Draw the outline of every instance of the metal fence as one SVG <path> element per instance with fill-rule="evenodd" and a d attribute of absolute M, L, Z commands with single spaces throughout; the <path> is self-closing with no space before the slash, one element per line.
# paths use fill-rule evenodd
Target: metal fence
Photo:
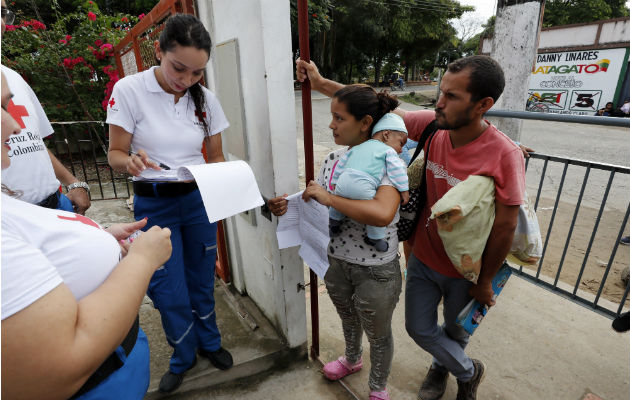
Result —
<path fill-rule="evenodd" d="M 536 153 L 532 153 L 530 158 L 526 160 L 528 193 L 536 209 L 543 239 L 543 253 L 536 269 L 513 268 L 514 272 L 536 284 L 608 317 L 613 317 L 622 312 L 630 291 L 630 285 L 622 279 L 630 267 L 630 252 L 618 252 L 621 237 L 629 234 L 627 226 L 630 210 L 630 168 L 622 166 L 572 159 Z M 492 111 L 486 116 L 544 120 L 601 125 L 630 127 L 630 119 L 573 116 L 522 112 Z"/>
<path fill-rule="evenodd" d="M 48 147 L 55 155 L 72 173 L 76 178 L 89 184 L 91 189 L 90 196 L 92 201 L 109 199 L 126 198 L 130 196 L 129 176 L 125 173 L 114 172 L 107 162 L 108 134 L 106 124 L 101 121 L 86 121 L 84 122 L 53 122 L 52 124 L 55 129 L 55 133 L 45 140 Z"/>
<path fill-rule="evenodd" d="M 627 182 L 630 178 L 630 168 L 533 153 L 527 163 L 528 182 L 537 182 L 535 205 L 543 237 L 543 254 L 535 271 L 519 268 L 516 273 L 538 284 L 608 316 L 618 315 L 625 303 L 630 286 L 626 284 L 624 288 L 622 278 L 625 268 L 630 265 L 627 255 L 616 260 L 620 240 L 624 234 L 630 212 L 630 203 L 626 204 L 625 211 L 619 210 L 619 205 L 608 205 L 612 192 L 619 194 L 628 189 Z M 578 182 L 579 192 L 576 199 L 573 189 L 566 190 L 568 181 Z M 617 306 L 613 308 L 599 303 L 602 295 Z M 605 182 L 604 188 L 588 180 L 598 174 L 597 182 Z M 592 198 L 585 202 L 585 196 Z M 551 177 L 552 182 L 546 182 Z"/>

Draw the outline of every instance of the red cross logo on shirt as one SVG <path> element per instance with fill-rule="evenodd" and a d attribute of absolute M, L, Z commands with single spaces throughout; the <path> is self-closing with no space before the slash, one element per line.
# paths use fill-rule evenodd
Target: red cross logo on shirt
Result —
<path fill-rule="evenodd" d="M 25 129 L 25 124 L 22 117 L 30 116 L 25 106 L 21 105 L 16 105 L 11 98 L 8 105 L 7 110 L 12 117 L 17 121 L 22 129 Z"/>
<path fill-rule="evenodd" d="M 112 97 L 108 103 L 110 107 L 111 109 L 115 103 L 115 101 L 113 97 Z"/>
<path fill-rule="evenodd" d="M 195 114 L 198 118 L 200 122 L 204 122 L 203 121 L 206 117 L 206 112 L 202 112 L 201 115 L 198 110 L 195 110 Z"/>
<path fill-rule="evenodd" d="M 58 215 L 59 220 L 60 219 L 72 221 L 77 221 L 90 226 L 100 229 L 99 225 L 90 219 L 84 216 L 79 214 L 75 214 L 74 219 L 73 217 L 69 217 Z"/>

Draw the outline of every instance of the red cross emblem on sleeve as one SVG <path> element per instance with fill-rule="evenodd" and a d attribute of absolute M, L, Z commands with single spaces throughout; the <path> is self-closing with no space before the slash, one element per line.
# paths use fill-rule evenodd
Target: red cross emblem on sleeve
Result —
<path fill-rule="evenodd" d="M 115 103 L 115 101 L 113 97 L 112 97 L 108 103 L 110 107 L 111 109 Z"/>
<path fill-rule="evenodd" d="M 21 105 L 16 105 L 11 98 L 8 105 L 7 110 L 12 117 L 16 120 L 22 129 L 25 129 L 25 124 L 22 117 L 30 116 L 25 106 Z"/>
<path fill-rule="evenodd" d="M 83 224 L 91 226 L 100 229 L 99 225 L 92 220 L 91 219 L 79 214 L 75 214 L 74 218 L 72 217 L 68 217 L 60 215 L 58 215 L 58 218 L 64 220 L 75 221 L 80 222 Z"/>
<path fill-rule="evenodd" d="M 206 117 L 206 112 L 199 113 L 199 111 L 197 110 L 195 110 L 195 114 L 198 118 L 200 122 L 204 122 L 203 121 Z"/>

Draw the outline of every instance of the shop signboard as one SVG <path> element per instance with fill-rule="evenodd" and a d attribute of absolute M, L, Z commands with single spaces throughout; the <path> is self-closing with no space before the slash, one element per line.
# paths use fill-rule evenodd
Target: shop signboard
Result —
<path fill-rule="evenodd" d="M 526 102 L 526 109 L 530 111 L 583 115 L 592 115 L 610 101 L 614 101 L 616 95 L 623 80 L 630 50 L 626 48 L 615 49 L 574 51 L 538 54 L 536 63 L 532 70 Z"/>

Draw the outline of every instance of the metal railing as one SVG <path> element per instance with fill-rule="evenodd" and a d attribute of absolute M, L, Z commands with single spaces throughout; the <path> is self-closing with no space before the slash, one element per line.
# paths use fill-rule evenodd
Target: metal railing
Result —
<path fill-rule="evenodd" d="M 128 175 L 124 173 L 119 173 L 112 170 L 107 161 L 108 135 L 106 125 L 101 121 L 82 121 L 80 122 L 51 122 L 56 131 L 52 136 L 44 140 L 53 153 L 70 171 L 76 178 L 89 184 L 91 189 L 90 196 L 92 201 L 122 198 L 128 198 L 130 194 Z"/>
<path fill-rule="evenodd" d="M 592 116 L 580 115 L 535 112 L 523 111 L 501 110 L 490 110 L 484 115 L 488 117 L 509 118 L 549 121 L 575 123 L 597 125 L 607 126 L 626 127 L 630 128 L 630 118 Z"/>
<path fill-rule="evenodd" d="M 542 256 L 535 270 L 521 267 L 513 268 L 514 272 L 536 284 L 608 317 L 613 317 L 622 312 L 630 290 L 630 284 L 610 278 L 623 274 L 626 267 L 630 268 L 630 256 L 625 254 L 617 258 L 620 239 L 624 236 L 630 213 L 630 167 L 566 158 L 532 152 L 526 161 L 527 181 L 530 188 L 537 187 L 534 206 L 537 212 L 544 244 Z M 506 111 L 498 110 L 485 114 L 492 117 L 529 119 L 613 126 L 630 127 L 630 118 L 597 117 Z"/>

